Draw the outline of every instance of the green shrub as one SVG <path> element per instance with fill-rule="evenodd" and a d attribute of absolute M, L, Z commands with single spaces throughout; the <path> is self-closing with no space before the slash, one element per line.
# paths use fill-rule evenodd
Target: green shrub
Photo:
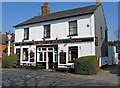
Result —
<path fill-rule="evenodd" d="M 78 74 L 88 75 L 97 74 L 98 70 L 98 64 L 97 57 L 95 56 L 84 56 L 86 57 L 81 57 L 75 60 L 75 73 Z"/>
<path fill-rule="evenodd" d="M 10 54 L 8 57 L 7 55 L 3 56 L 2 61 L 2 67 L 5 68 L 9 68 L 16 67 L 17 62 L 18 58 L 19 57 L 15 54 Z"/>
<path fill-rule="evenodd" d="M 2 67 L 5 68 L 10 68 L 9 60 L 7 55 L 6 55 L 2 57 Z"/>

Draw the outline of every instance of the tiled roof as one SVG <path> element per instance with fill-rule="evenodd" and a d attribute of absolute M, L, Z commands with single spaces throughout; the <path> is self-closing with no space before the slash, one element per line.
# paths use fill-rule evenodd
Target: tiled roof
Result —
<path fill-rule="evenodd" d="M 93 5 L 89 6 L 80 8 L 73 9 L 62 11 L 57 12 L 48 14 L 46 15 L 36 16 L 23 22 L 19 24 L 14 26 L 15 27 L 22 26 L 30 24 L 39 23 L 48 21 L 55 20 L 59 19 L 64 18 L 75 16 L 81 15 L 90 14 L 95 12 L 99 5 Z"/>

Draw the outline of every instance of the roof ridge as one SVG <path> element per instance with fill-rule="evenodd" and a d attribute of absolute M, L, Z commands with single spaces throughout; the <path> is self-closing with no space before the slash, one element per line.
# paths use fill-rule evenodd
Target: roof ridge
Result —
<path fill-rule="evenodd" d="M 63 10 L 55 12 L 48 14 L 44 15 L 34 16 L 35 17 L 46 16 L 52 14 L 54 14 L 62 12 L 74 10 L 78 9 L 82 9 L 94 6 L 100 6 L 98 5 L 91 5 L 87 6 L 81 7 L 71 9 L 65 10 Z"/>
<path fill-rule="evenodd" d="M 32 18 L 25 21 L 19 24 L 14 26 L 15 27 L 26 25 L 36 23 L 40 22 L 38 23 L 45 21 L 56 19 L 66 17 L 78 15 L 83 15 L 88 14 L 96 12 L 94 11 L 101 5 L 90 5 L 88 6 L 87 6 L 76 8 L 66 10 L 55 12 L 49 14 L 43 15 L 45 16 L 41 15 L 32 17 Z"/>

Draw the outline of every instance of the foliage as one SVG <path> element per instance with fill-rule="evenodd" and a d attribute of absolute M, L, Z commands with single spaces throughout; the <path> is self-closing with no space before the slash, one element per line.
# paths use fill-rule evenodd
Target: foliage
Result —
<path fill-rule="evenodd" d="M 75 73 L 78 74 L 88 75 L 97 74 L 98 70 L 98 64 L 97 57 L 95 56 L 84 56 L 86 57 L 81 57 L 77 59 L 76 58 L 75 65 Z"/>
<path fill-rule="evenodd" d="M 5 55 L 4 57 L 3 55 L 2 62 L 2 67 L 5 68 L 11 68 L 16 66 L 18 59 L 18 58 L 17 54 L 10 54 L 9 56 Z"/>

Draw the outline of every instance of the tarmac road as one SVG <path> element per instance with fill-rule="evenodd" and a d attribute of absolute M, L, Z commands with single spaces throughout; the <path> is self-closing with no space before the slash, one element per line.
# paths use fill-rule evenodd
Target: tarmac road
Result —
<path fill-rule="evenodd" d="M 53 72 L 40 70 L 40 71 L 33 70 L 17 69 L 2 69 L 2 86 L 15 86 L 13 87 L 18 86 L 47 86 L 51 87 L 62 86 L 118 86 L 118 77 L 119 77 L 117 73 L 112 73 L 111 74 L 110 69 L 114 68 L 112 69 L 116 70 L 114 72 L 116 71 L 117 67 L 115 66 L 111 68 L 111 67 L 104 68 L 101 70 L 100 71 L 97 75 L 78 75 L 69 73 L 61 72 Z"/>

